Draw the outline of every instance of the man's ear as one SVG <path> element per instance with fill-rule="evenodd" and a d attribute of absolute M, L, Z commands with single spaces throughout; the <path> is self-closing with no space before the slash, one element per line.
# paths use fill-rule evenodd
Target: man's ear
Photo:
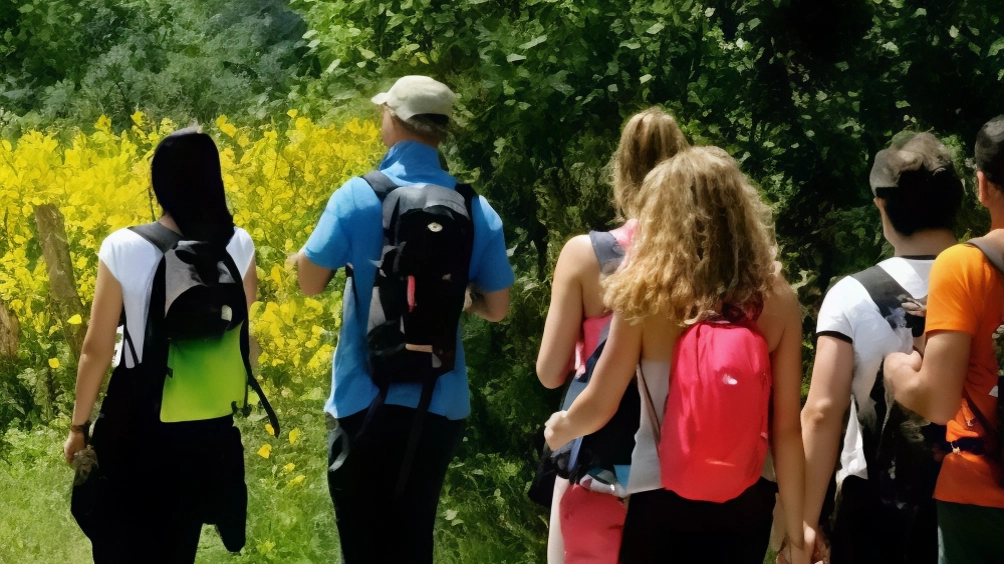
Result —
<path fill-rule="evenodd" d="M 977 185 L 977 195 L 979 203 L 985 207 L 989 207 L 990 191 L 992 188 L 989 181 L 982 171 L 976 171 Z"/>

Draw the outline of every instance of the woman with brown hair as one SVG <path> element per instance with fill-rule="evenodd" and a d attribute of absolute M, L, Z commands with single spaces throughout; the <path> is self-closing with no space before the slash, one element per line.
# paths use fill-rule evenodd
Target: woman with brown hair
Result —
<path fill-rule="evenodd" d="M 801 318 L 797 297 L 780 273 L 770 211 L 730 156 L 719 148 L 695 146 L 658 165 L 641 184 L 637 232 L 624 266 L 605 281 L 605 303 L 615 312 L 607 344 L 610 353 L 601 356 L 590 383 L 568 410 L 556 413 L 546 423 L 545 436 L 550 448 L 557 448 L 575 437 L 594 432 L 609 420 L 640 365 L 640 387 L 656 407 L 647 418 L 644 409 L 631 470 L 631 481 L 643 473 L 648 486 L 665 484 L 665 476 L 659 478 L 661 462 L 656 454 L 659 441 L 639 435 L 648 427 L 655 436 L 663 420 L 681 415 L 662 411 L 668 395 L 675 346 L 687 329 L 697 322 L 725 314 L 729 306 L 749 314 L 768 351 L 772 384 L 770 427 L 778 485 L 761 478 L 733 499 L 720 503 L 687 499 L 660 487 L 631 493 L 619 561 L 628 563 L 700 560 L 710 562 L 762 562 L 770 531 L 776 489 L 787 510 L 785 525 L 790 547 L 788 562 L 801 564 L 807 561 L 801 512 L 804 482 L 804 463 L 800 436 Z"/>
<path fill-rule="evenodd" d="M 609 324 L 611 313 L 604 303 L 601 281 L 605 265 L 601 265 L 593 242 L 603 238 L 623 249 L 630 244 L 640 203 L 638 196 L 643 179 L 657 164 L 687 147 L 687 142 L 675 119 L 656 106 L 633 115 L 625 124 L 614 160 L 612 181 L 614 200 L 619 216 L 628 220 L 608 234 L 594 232 L 573 237 L 563 247 L 554 272 L 551 300 L 536 366 L 538 376 L 544 387 L 555 388 L 565 384 L 570 372 L 580 375 L 585 371 L 585 361 L 596 348 L 601 330 Z M 583 562 L 616 562 L 625 510 L 621 499 L 609 494 L 592 491 L 577 484 L 570 487 L 568 481 L 558 477 L 554 489 L 548 545 L 549 564 Z"/>

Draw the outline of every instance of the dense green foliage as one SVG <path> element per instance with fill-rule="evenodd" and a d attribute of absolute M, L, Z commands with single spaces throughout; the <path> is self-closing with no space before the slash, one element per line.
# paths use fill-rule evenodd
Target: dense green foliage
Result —
<path fill-rule="evenodd" d="M 478 185 L 502 213 L 518 274 L 512 317 L 484 337 L 485 356 L 472 354 L 479 405 L 472 418 L 486 448 L 528 458 L 539 442 L 538 430 L 556 398 L 538 391 L 532 370 L 548 295 L 546 283 L 561 244 L 569 235 L 604 226 L 611 220 L 606 165 L 616 143 L 621 123 L 633 112 L 657 103 L 676 115 L 693 144 L 718 144 L 736 156 L 774 207 L 783 262 L 806 307 L 804 328 L 811 333 L 815 309 L 831 278 L 871 264 L 883 254 L 881 234 L 866 180 L 871 156 L 903 128 L 931 130 L 958 149 L 959 165 L 980 124 L 1004 108 L 1004 41 L 998 31 L 1004 8 L 980 2 L 957 2 L 937 7 L 907 0 L 843 2 L 836 6 L 805 0 L 643 2 L 611 1 L 529 0 L 525 2 L 398 0 L 384 3 L 296 0 L 291 5 L 304 11 L 325 72 L 311 87 L 330 94 L 354 87 L 372 93 L 394 76 L 421 72 L 442 78 L 462 93 L 460 126 L 449 154 L 456 169 L 479 179 Z M 985 230 L 988 224 L 970 196 L 959 233 Z"/>
<path fill-rule="evenodd" d="M 824 3 L 813 0 L 656 0 L 648 3 L 619 0 L 392 0 L 381 2 L 354 0 L 219 0 L 212 2 L 145 0 L 15 0 L 0 5 L 0 123 L 7 137 L 33 126 L 91 125 L 101 113 L 122 129 L 137 108 L 155 117 L 208 120 L 223 112 L 242 124 L 280 119 L 289 107 L 320 120 L 367 114 L 369 97 L 403 74 L 431 74 L 462 93 L 454 137 L 444 150 L 455 174 L 473 180 L 502 215 L 517 277 L 511 316 L 501 324 L 472 323 L 465 329 L 474 403 L 466 440 L 444 493 L 439 541 L 453 557 L 468 561 L 541 561 L 544 531 L 543 514 L 522 497 L 541 441 L 540 427 L 559 399 L 538 385 L 533 368 L 549 294 L 549 277 L 560 247 L 570 235 L 611 225 L 607 165 L 624 119 L 641 108 L 659 104 L 676 115 L 692 144 L 718 144 L 734 154 L 774 208 L 784 265 L 803 302 L 807 368 L 812 356 L 811 334 L 820 299 L 833 278 L 872 264 L 886 252 L 866 180 L 872 155 L 903 129 L 932 131 L 956 150 L 961 176 L 970 179 L 964 163 L 979 125 L 1004 110 L 1004 4 L 977 1 L 865 0 Z M 971 193 L 960 217 L 959 236 L 985 231 L 989 222 Z"/>
<path fill-rule="evenodd" d="M 53 124 L 54 120 L 69 124 L 92 124 L 104 113 L 121 128 L 129 123 L 128 116 L 139 109 L 156 120 L 169 116 L 181 124 L 195 118 L 206 122 L 221 114 L 260 119 L 284 113 L 297 91 L 301 76 L 309 74 L 312 58 L 305 58 L 306 42 L 300 37 L 307 30 L 303 20 L 280 0 L 219 0 L 211 2 L 179 2 L 159 0 L 10 0 L 0 4 L 0 109 L 0 125 L 12 121 L 25 127 Z"/>

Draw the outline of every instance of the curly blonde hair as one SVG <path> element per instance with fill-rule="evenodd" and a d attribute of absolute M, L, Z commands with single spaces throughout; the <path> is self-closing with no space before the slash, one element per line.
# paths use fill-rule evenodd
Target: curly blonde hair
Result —
<path fill-rule="evenodd" d="M 606 304 L 634 323 L 648 316 L 662 315 L 682 324 L 691 323 L 713 313 L 720 313 L 723 303 L 745 308 L 760 303 L 771 284 L 778 250 L 774 235 L 771 211 L 742 172 L 733 158 L 717 147 L 692 147 L 660 164 L 647 175 L 638 194 L 640 206 L 638 228 L 625 266 L 604 282 Z"/>
<path fill-rule="evenodd" d="M 638 192 L 645 177 L 658 163 L 675 155 L 689 145 L 674 117 L 657 107 L 651 107 L 634 115 L 625 123 L 617 150 L 614 157 L 612 178 L 614 202 L 619 214 L 627 218 L 635 218 L 640 210 Z"/>

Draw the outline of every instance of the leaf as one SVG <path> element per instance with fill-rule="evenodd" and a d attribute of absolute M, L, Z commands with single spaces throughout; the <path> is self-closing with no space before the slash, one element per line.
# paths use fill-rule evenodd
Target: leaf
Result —
<path fill-rule="evenodd" d="M 959 29 L 953 25 L 949 29 L 949 33 L 950 37 L 955 38 L 957 38 L 959 34 Z"/>
<path fill-rule="evenodd" d="M 75 314 L 67 320 L 67 323 L 71 325 L 78 325 L 82 323 L 82 318 L 80 314 Z"/>
<path fill-rule="evenodd" d="M 547 35 L 540 35 L 521 45 L 517 48 L 525 50 L 530 49 L 546 41 L 547 39 Z"/>
<path fill-rule="evenodd" d="M 642 75 L 639 79 L 639 82 L 642 84 L 646 83 L 652 79 L 654 77 L 650 74 L 644 74 L 646 75 Z"/>
<path fill-rule="evenodd" d="M 447 510 L 445 514 L 445 518 L 447 521 L 451 521 L 455 519 L 459 511 L 452 509 L 448 510 Z"/>
<path fill-rule="evenodd" d="M 258 455 L 266 459 L 270 458 L 270 453 L 272 448 L 271 445 L 266 443 L 257 451 Z"/>
<path fill-rule="evenodd" d="M 650 26 L 646 31 L 646 33 L 653 35 L 657 34 L 665 28 L 665 25 L 660 22 L 658 22 Z"/>
<path fill-rule="evenodd" d="M 996 40 L 989 48 L 987 52 L 987 56 L 996 56 L 1004 47 L 1004 37 L 1003 37 Z"/>
<path fill-rule="evenodd" d="M 506 60 L 511 63 L 514 62 L 519 61 L 526 60 L 526 56 L 514 53 L 513 53 L 508 55 L 507 54 Z"/>
<path fill-rule="evenodd" d="M 300 434 L 300 430 L 297 428 L 295 428 L 289 432 L 289 442 L 292 446 L 296 443 Z"/>

